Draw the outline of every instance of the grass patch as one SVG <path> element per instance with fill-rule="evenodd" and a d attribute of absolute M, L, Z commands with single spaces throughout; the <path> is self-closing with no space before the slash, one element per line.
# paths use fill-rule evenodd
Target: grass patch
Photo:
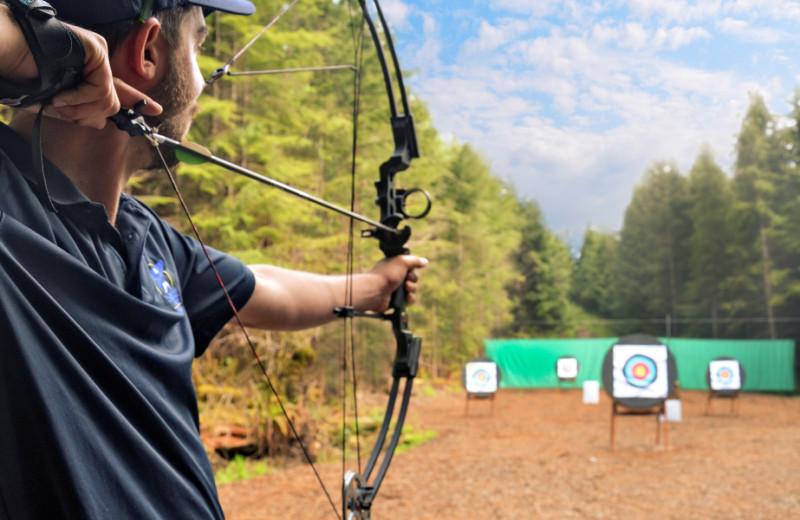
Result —
<path fill-rule="evenodd" d="M 259 476 L 273 473 L 277 470 L 270 465 L 268 461 L 264 460 L 256 460 L 250 459 L 242 455 L 236 455 L 226 464 L 217 470 L 215 477 L 217 484 L 225 484 L 241 480 L 245 480 Z"/>
<path fill-rule="evenodd" d="M 429 429 L 421 430 L 407 424 L 403 426 L 403 431 L 395 453 L 397 454 L 405 452 L 426 442 L 435 438 L 439 434 L 434 430 Z"/>

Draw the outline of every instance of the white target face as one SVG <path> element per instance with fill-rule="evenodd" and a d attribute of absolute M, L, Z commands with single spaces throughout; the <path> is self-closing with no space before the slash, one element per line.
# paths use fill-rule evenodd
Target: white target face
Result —
<path fill-rule="evenodd" d="M 709 377 L 710 385 L 713 390 L 741 390 L 741 379 L 739 362 L 736 360 L 714 360 L 709 363 Z"/>
<path fill-rule="evenodd" d="M 558 379 L 576 379 L 578 375 L 579 369 L 577 358 L 571 357 L 558 358 L 556 368 Z"/>
<path fill-rule="evenodd" d="M 468 393 L 492 393 L 496 392 L 498 388 L 497 371 L 497 365 L 493 362 L 475 361 L 466 364 L 465 371 L 466 389 Z"/>
<path fill-rule="evenodd" d="M 668 357 L 667 347 L 663 345 L 615 345 L 613 349 L 613 397 L 618 398 L 654 398 L 659 399 L 667 397 L 669 384 L 667 361 Z"/>

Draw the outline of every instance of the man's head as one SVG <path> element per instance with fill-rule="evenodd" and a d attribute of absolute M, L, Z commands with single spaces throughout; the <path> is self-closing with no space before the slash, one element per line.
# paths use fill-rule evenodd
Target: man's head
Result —
<path fill-rule="evenodd" d="M 199 109 L 196 101 L 203 89 L 203 79 L 195 61 L 207 32 L 203 17 L 216 10 L 229 13 L 249 15 L 255 11 L 253 4 L 245 0 L 48 0 L 57 10 L 59 19 L 92 30 L 105 38 L 108 44 L 112 71 L 115 76 L 157 101 L 164 109 L 161 115 L 147 119 L 149 124 L 159 127 L 159 132 L 175 139 L 182 139 L 190 127 L 192 118 Z"/>
<path fill-rule="evenodd" d="M 236 14 L 249 15 L 255 13 L 255 8 L 252 3 L 246 0 L 49 0 L 50 4 L 56 9 L 60 20 L 84 27 L 91 28 L 117 22 L 136 20 L 144 21 L 153 13 L 187 5 L 195 5 L 201 7 L 206 16 L 214 11 L 220 11 Z"/>

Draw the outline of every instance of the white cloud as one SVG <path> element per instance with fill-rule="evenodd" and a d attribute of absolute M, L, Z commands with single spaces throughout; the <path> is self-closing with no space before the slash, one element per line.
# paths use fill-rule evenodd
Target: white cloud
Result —
<path fill-rule="evenodd" d="M 722 0 L 701 0 L 697 1 L 675 0 L 625 0 L 624 2 L 635 16 L 641 18 L 655 17 L 664 22 L 677 22 L 681 23 L 694 22 L 711 18 L 717 15 L 722 8 Z"/>
<path fill-rule="evenodd" d="M 743 16 L 747 16 L 751 18 L 758 18 L 765 17 L 774 20 L 789 20 L 800 21 L 800 2 L 792 0 L 736 0 L 727 9 L 727 11 Z"/>
<path fill-rule="evenodd" d="M 716 24 L 718 28 L 722 33 L 733 35 L 738 37 L 745 41 L 764 44 L 775 43 L 781 40 L 784 36 L 782 32 L 771 27 L 754 27 L 747 21 L 728 17 L 723 19 Z"/>
<path fill-rule="evenodd" d="M 688 28 L 680 27 L 667 28 L 659 28 L 654 35 L 654 43 L 657 48 L 666 48 L 673 50 L 683 47 L 699 39 L 709 39 L 711 36 L 706 29 L 699 27 L 692 27 Z"/>
<path fill-rule="evenodd" d="M 787 58 L 797 52 L 796 47 L 769 49 L 759 46 L 751 52 L 740 46 L 732 56 L 722 42 L 723 35 L 767 43 L 761 27 L 769 27 L 773 34 L 781 32 L 752 16 L 759 8 L 769 12 L 780 4 L 792 8 L 797 2 L 738 0 L 734 5 L 717 1 L 621 0 L 608 7 L 609 2 L 539 2 L 520 0 L 499 0 L 476 11 L 472 31 L 454 61 L 443 64 L 438 31 L 446 31 L 448 20 L 426 20 L 424 41 L 414 42 L 413 63 L 421 69 L 413 89 L 426 103 L 441 134 L 454 136 L 460 142 L 469 142 L 490 160 L 494 173 L 511 180 L 521 195 L 537 199 L 555 230 L 579 236 L 589 223 L 618 229 L 635 184 L 654 160 L 675 160 L 684 174 L 689 170 L 702 143 L 710 143 L 722 167 L 730 167 L 735 137 L 748 104 L 748 92 L 760 92 L 771 107 L 773 102 L 788 112 L 784 101 L 791 93 L 790 81 L 800 82 L 800 73 L 787 72 Z M 543 11 L 550 14 L 545 22 L 530 13 Z M 703 51 L 707 66 L 693 59 Z M 421 6 L 410 17 L 426 16 Z M 619 6 L 628 6 L 629 12 L 620 16 Z"/>
<path fill-rule="evenodd" d="M 635 50 L 644 48 L 648 43 L 650 39 L 650 35 L 641 23 L 627 23 L 623 28 L 623 37 L 620 43 L 622 47 L 633 49 Z"/>
<path fill-rule="evenodd" d="M 511 52 L 517 52 L 521 54 L 524 61 L 541 69 L 562 75 L 576 74 L 593 62 L 594 53 L 589 43 L 583 38 L 570 36 L 565 37 L 557 32 L 548 37 L 537 38 L 517 44 L 511 48 Z"/>
<path fill-rule="evenodd" d="M 486 50 L 495 49 L 507 42 L 508 37 L 508 33 L 500 27 L 494 27 L 485 20 L 482 20 L 480 24 L 479 33 L 479 43 L 478 47 L 482 50 Z"/>
<path fill-rule="evenodd" d="M 410 6 L 401 0 L 385 0 L 381 4 L 382 11 L 388 23 L 392 26 L 393 30 L 401 31 L 408 28 L 409 19 L 408 18 L 411 12 Z"/>

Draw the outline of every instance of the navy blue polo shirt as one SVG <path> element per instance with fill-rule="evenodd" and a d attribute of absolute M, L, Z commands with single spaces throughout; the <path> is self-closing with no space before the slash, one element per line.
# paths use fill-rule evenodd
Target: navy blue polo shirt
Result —
<path fill-rule="evenodd" d="M 58 212 L 52 212 L 32 171 L 30 146 L 8 127 L 0 124 L 0 519 L 199 519 L 222 518 L 210 463 L 199 438 L 197 404 L 191 377 L 192 362 L 233 315 L 198 243 L 175 230 L 134 197 L 122 195 L 115 227 L 109 224 L 104 206 L 88 201 L 53 164 L 46 163 L 47 186 Z M 230 256 L 212 250 L 213 259 L 237 307 L 241 307 L 253 293 L 254 279 L 248 268 Z"/>

